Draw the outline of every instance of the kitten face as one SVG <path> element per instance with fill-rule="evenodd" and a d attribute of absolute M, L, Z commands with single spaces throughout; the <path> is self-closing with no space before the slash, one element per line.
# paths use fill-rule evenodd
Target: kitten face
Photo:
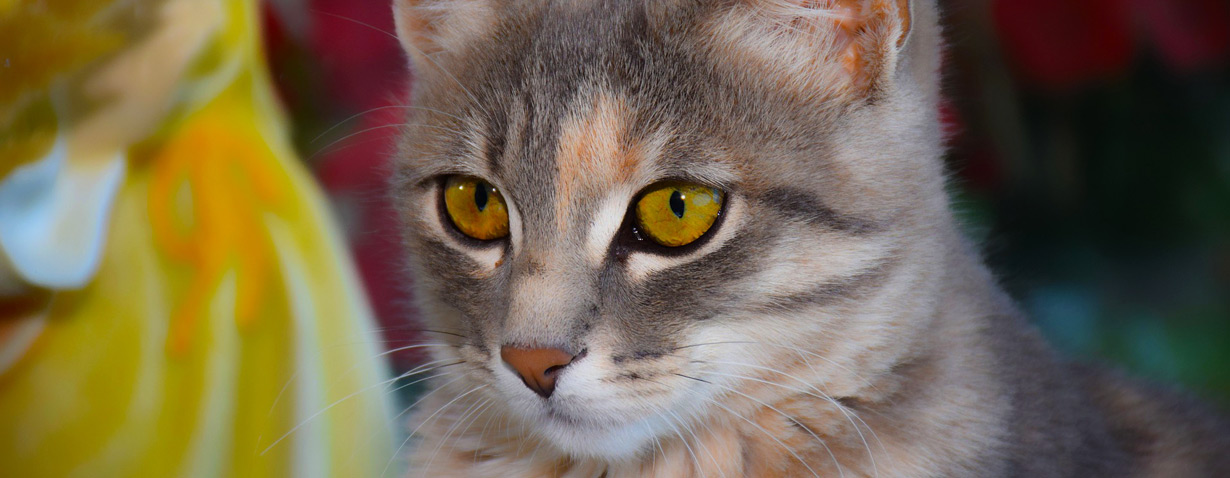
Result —
<path fill-rule="evenodd" d="M 895 348 L 927 323 L 929 283 L 909 265 L 936 248 L 926 229 L 946 217 L 932 108 L 934 84 L 909 80 L 912 70 L 935 68 L 930 58 L 900 61 L 907 17 L 877 11 L 861 28 L 846 33 L 826 10 L 800 5 L 784 12 L 765 7 L 789 2 L 471 2 L 398 3 L 399 32 L 412 55 L 418 75 L 396 183 L 419 303 L 430 328 L 457 334 L 434 358 L 463 360 L 461 378 L 442 386 L 494 399 L 502 413 L 567 454 L 620 460 L 649 450 L 655 437 L 675 436 L 681 424 L 716 417 L 737 421 L 739 411 L 801 390 L 803 381 L 826 384 L 821 393 L 838 398 L 865 395 L 865 381 L 909 352 Z M 647 188 L 670 181 L 704 186 L 722 192 L 722 212 L 702 237 L 682 247 L 664 247 L 637 235 L 636 201 Z M 508 236 L 484 241 L 467 236 L 452 222 L 442 191 L 449 177 L 476 178 L 495 186 L 508 208 Z M 554 392 L 545 398 L 529 388 L 500 355 L 509 347 L 559 349 L 577 357 L 558 372 Z M 854 68 L 842 60 L 857 45 Z"/>

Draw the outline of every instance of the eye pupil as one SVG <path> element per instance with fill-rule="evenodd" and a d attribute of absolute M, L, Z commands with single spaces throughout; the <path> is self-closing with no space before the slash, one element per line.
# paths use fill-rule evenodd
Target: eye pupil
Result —
<path fill-rule="evenodd" d="M 481 182 L 476 185 L 474 198 L 478 211 L 484 211 L 488 203 L 489 198 L 488 193 L 488 187 L 486 183 L 481 183 Z"/>
<path fill-rule="evenodd" d="M 683 196 L 681 192 L 675 189 L 672 193 L 669 199 L 669 205 L 672 212 L 676 217 L 682 219 L 685 212 L 685 204 Z"/>

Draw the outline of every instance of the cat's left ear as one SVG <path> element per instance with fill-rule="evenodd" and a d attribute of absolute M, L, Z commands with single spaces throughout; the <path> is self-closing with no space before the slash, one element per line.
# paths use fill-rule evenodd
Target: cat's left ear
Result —
<path fill-rule="evenodd" d="M 742 0 L 742 12 L 733 12 L 726 27 L 736 31 L 742 45 L 748 52 L 764 61 L 793 70 L 811 80 L 812 86 L 839 90 L 861 96 L 872 94 L 890 80 L 910 42 L 914 25 L 912 0 Z"/>
<path fill-rule="evenodd" d="M 494 0 L 393 0 L 393 13 L 398 38 L 416 70 L 437 67 L 436 58 L 445 53 L 462 51 L 465 44 L 489 32 L 496 23 L 496 12 Z"/>

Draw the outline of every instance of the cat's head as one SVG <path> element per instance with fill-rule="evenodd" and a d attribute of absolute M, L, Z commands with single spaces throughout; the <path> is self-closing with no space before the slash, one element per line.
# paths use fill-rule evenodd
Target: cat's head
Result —
<path fill-rule="evenodd" d="M 429 327 L 454 346 L 435 348 L 436 359 L 465 361 L 440 386 L 493 399 L 505 416 L 567 453 L 616 459 L 647 450 L 654 437 L 673 435 L 680 422 L 728 417 L 817 383 L 826 395 L 860 399 L 873 395 L 869 382 L 905 358 L 934 306 L 934 271 L 949 227 L 939 155 L 941 139 L 936 117 L 938 36 L 933 5 L 903 0 L 674 0 L 628 1 L 397 0 L 393 13 L 415 71 L 414 95 L 394 187 L 413 264 L 416 298 Z"/>

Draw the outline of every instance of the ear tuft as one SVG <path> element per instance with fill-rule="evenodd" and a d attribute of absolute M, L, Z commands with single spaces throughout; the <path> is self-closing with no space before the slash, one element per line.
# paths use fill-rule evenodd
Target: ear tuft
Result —
<path fill-rule="evenodd" d="M 906 44 L 912 26 L 910 0 L 743 0 L 742 4 L 722 21 L 727 24 L 718 28 L 728 39 L 733 31 L 745 51 L 765 62 L 784 66 L 810 79 L 802 82 L 811 88 L 827 88 L 829 93 L 849 93 L 865 96 L 874 92 L 895 68 L 898 55 Z"/>
<path fill-rule="evenodd" d="M 467 42 L 489 33 L 496 23 L 496 14 L 490 0 L 393 0 L 393 12 L 397 35 L 416 68 L 426 68 L 434 65 L 434 57 L 451 52 L 460 52 Z"/>

